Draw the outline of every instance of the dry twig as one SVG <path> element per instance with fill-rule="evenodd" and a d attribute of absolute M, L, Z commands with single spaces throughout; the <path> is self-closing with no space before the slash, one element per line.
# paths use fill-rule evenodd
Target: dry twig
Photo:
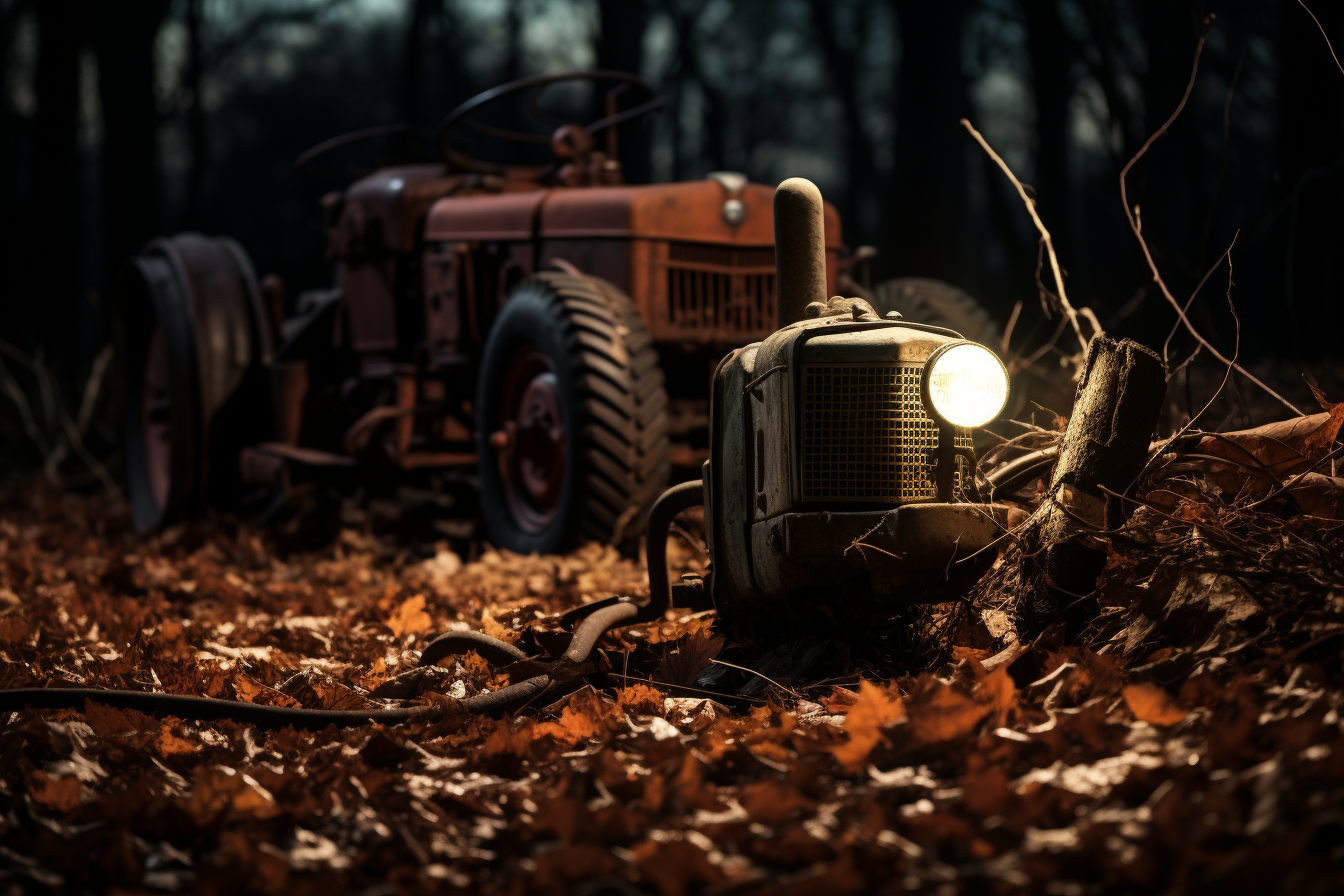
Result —
<path fill-rule="evenodd" d="M 1344 72 L 1344 64 L 1341 64 L 1327 33 L 1314 13 L 1308 8 L 1303 0 L 1299 0 L 1299 3 L 1302 7 L 1314 21 L 1324 38 L 1334 60 L 1343 74 Z"/>
<path fill-rule="evenodd" d="M 1036 203 L 1006 163 L 990 146 L 984 138 L 967 119 L 960 119 L 962 125 L 1006 175 L 1014 186 L 1026 207 L 1040 235 L 1040 240 L 1046 251 L 1056 285 L 1058 301 L 1074 331 L 1080 346 L 1080 352 L 1085 352 L 1089 340 L 1083 334 L 1079 321 L 1079 316 L 1087 318 L 1095 336 L 1103 332 L 1099 322 L 1091 310 L 1085 307 L 1080 310 L 1074 308 L 1068 299 L 1061 270 L 1050 233 L 1043 223 L 1036 209 Z"/>
<path fill-rule="evenodd" d="M 1299 416 L 1304 413 L 1233 359 L 1226 357 L 1193 326 L 1180 302 L 1176 300 L 1161 275 L 1141 231 L 1140 207 L 1130 205 L 1127 194 L 1127 175 L 1159 137 L 1165 134 L 1186 106 L 1194 85 L 1203 48 L 1214 18 L 1212 14 L 1205 18 L 1201 35 L 1195 51 L 1191 74 L 1181 99 L 1176 108 L 1166 120 L 1144 143 L 1137 152 L 1122 169 L 1119 176 L 1121 198 L 1127 220 L 1139 244 L 1155 282 L 1168 302 L 1177 313 L 1181 322 L 1197 342 L 1218 360 L 1236 370 Z"/>

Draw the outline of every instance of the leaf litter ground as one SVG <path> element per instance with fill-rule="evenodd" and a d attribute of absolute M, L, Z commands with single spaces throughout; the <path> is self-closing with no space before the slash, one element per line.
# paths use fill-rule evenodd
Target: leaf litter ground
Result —
<path fill-rule="evenodd" d="M 1312 468 L 1332 443 L 1312 421 L 1310 449 L 1279 432 L 1202 439 L 1195 463 L 1173 451 L 1154 458 L 1125 528 L 1102 535 L 1110 556 L 1099 587 L 1103 613 L 1079 641 L 1067 645 L 1058 627 L 1020 644 L 1012 627 L 1013 602 L 1024 581 L 1023 556 L 1014 542 L 968 600 L 891 617 L 899 653 L 810 666 L 720 640 L 712 612 L 673 611 L 664 621 L 607 636 L 600 646 L 602 677 L 557 702 L 502 719 L 445 713 L 441 721 L 312 732 L 154 718 L 101 706 L 9 714 L 0 733 L 0 878 L 11 889 L 300 893 L 905 893 L 1340 892 L 1344 865 L 1344 579 L 1338 479 Z M 357 708 L 411 701 L 443 703 L 507 685 L 508 677 L 473 653 L 413 672 L 427 638 L 454 627 L 480 630 L 539 651 L 554 613 L 613 594 L 647 595 L 642 564 L 596 544 L 565 557 L 518 557 L 487 550 L 468 564 L 442 544 L 427 557 L 352 528 L 311 553 L 280 552 L 267 531 L 217 517 L 140 539 L 129 532 L 125 507 L 102 499 L 33 488 L 7 503 L 0 528 L 0 686 L 91 686 L 152 690 L 309 708 Z M 669 543 L 674 575 L 703 569 L 693 536 Z M 1256 470 L 1256 455 L 1287 443 L 1301 456 L 1272 455 L 1273 471 Z M 714 673 L 737 675 L 729 696 L 704 692 Z M 1055 436 L 1034 430 L 1019 445 L 1036 448 Z M 778 670 L 767 681 L 733 666 Z"/>

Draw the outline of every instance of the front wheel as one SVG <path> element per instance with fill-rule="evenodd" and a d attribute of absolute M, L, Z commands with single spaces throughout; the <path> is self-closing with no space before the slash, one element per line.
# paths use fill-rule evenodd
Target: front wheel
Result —
<path fill-rule="evenodd" d="M 476 403 L 482 504 L 491 541 L 498 547 L 523 554 L 563 552 L 591 539 L 628 547 L 635 542 L 649 507 L 666 486 L 668 475 L 666 420 L 667 400 L 657 354 L 631 300 L 612 285 L 594 278 L 547 272 L 528 279 L 515 288 L 494 323 L 484 349 Z"/>

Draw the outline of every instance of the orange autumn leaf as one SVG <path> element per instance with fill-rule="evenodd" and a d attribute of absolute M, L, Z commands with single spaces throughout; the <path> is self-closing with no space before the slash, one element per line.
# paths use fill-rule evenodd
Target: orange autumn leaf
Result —
<path fill-rule="evenodd" d="M 70 812 L 80 804 L 81 783 L 76 776 L 53 777 L 39 770 L 29 778 L 29 792 L 34 800 L 50 808 L 60 812 Z"/>
<path fill-rule="evenodd" d="M 993 708 L 991 703 L 973 699 L 944 682 L 934 679 L 929 685 L 911 697 L 909 712 L 912 739 L 915 744 L 924 745 L 951 740 L 970 734 Z"/>
<path fill-rule="evenodd" d="M 488 609 L 482 612 L 482 630 L 485 634 L 500 640 L 512 643 L 519 639 L 520 633 L 502 624 L 496 620 Z"/>
<path fill-rule="evenodd" d="M 880 686 L 863 679 L 855 702 L 849 707 L 844 726 L 848 739 L 832 748 L 832 752 L 840 763 L 849 771 L 857 771 L 864 763 L 881 738 L 881 728 L 906 718 L 906 707 L 895 686 Z"/>
<path fill-rule="evenodd" d="M 253 819 L 262 820 L 273 818 L 282 811 L 270 792 L 249 775 L 225 766 L 214 766 L 198 769 L 187 806 L 188 811 L 198 824 L 204 824 L 222 816 L 237 819 Z"/>
<path fill-rule="evenodd" d="M 663 709 L 663 695 L 656 689 L 646 684 L 636 683 L 629 687 L 618 690 L 616 696 L 616 707 L 630 713 L 641 715 L 648 715 L 661 714 Z"/>
<path fill-rule="evenodd" d="M 386 623 L 389 629 L 398 637 L 408 634 L 417 634 L 428 630 L 433 625 L 433 620 L 424 610 L 426 602 L 423 595 L 417 594 L 403 602 L 393 613 Z"/>
<path fill-rule="evenodd" d="M 189 754 L 195 752 L 198 748 L 196 744 L 174 734 L 166 725 L 154 741 L 154 747 L 160 756 L 166 757 L 176 755 Z"/>
<path fill-rule="evenodd" d="M 264 705 L 282 706 L 296 708 L 302 706 L 299 702 L 287 694 L 254 681 L 244 676 L 239 676 L 233 681 L 236 697 L 243 702 Z"/>
<path fill-rule="evenodd" d="M 601 732 L 601 726 L 590 712 L 585 711 L 585 707 L 577 708 L 573 704 L 565 706 L 558 721 L 538 723 L 533 730 L 534 737 L 550 736 L 559 743 L 570 746 L 595 736 Z"/>
<path fill-rule="evenodd" d="M 832 686 L 831 693 L 820 698 L 820 703 L 827 712 L 834 715 L 843 715 L 847 713 L 857 700 L 857 694 L 845 688 L 837 686 Z"/>
<path fill-rule="evenodd" d="M 741 787 L 740 802 L 751 820 L 771 825 L 779 825 L 789 822 L 800 812 L 812 812 L 817 802 L 806 797 L 796 789 L 780 781 L 765 779 Z"/>
<path fill-rule="evenodd" d="M 1008 673 L 1008 664 L 1001 665 L 991 672 L 985 674 L 977 662 L 982 678 L 978 681 L 974 691 L 975 698 L 983 704 L 989 707 L 994 716 L 996 723 L 1001 726 L 1006 724 L 1009 713 L 1017 704 L 1017 688 Z"/>
<path fill-rule="evenodd" d="M 1174 704 L 1167 692 L 1158 686 L 1147 683 L 1139 683 L 1126 686 L 1122 692 L 1124 700 L 1136 718 L 1154 725 L 1169 726 L 1176 724 L 1185 719 L 1188 713 Z"/>

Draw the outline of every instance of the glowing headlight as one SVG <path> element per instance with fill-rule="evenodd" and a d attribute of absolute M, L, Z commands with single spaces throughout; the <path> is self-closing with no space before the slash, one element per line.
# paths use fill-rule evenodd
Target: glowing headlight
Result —
<path fill-rule="evenodd" d="M 924 373 L 926 398 L 936 416 L 953 425 L 967 428 L 982 426 L 998 415 L 1006 403 L 1008 392 L 1008 377 L 1004 366 L 995 354 L 981 345 L 967 342 L 951 344 L 936 350 L 927 362 Z"/>

